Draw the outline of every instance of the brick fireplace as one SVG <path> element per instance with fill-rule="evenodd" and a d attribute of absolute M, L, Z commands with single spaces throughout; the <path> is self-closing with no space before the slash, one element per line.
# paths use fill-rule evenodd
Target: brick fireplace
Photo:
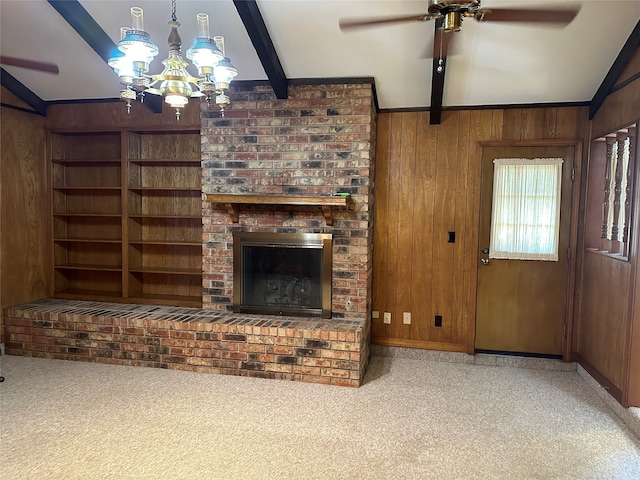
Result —
<path fill-rule="evenodd" d="M 267 316 L 233 312 L 246 329 L 269 331 L 269 336 L 260 338 L 248 361 L 241 361 L 232 373 L 255 376 L 277 375 L 287 379 L 356 386 L 361 383 L 369 358 L 373 251 L 373 192 L 376 113 L 372 81 L 307 85 L 289 85 L 289 99 L 278 100 L 269 86 L 234 87 L 231 108 L 222 119 L 215 109 L 202 111 L 203 254 L 203 309 L 229 314 L 234 310 L 234 265 L 234 237 L 255 233 L 286 235 L 315 234 L 331 238 L 330 304 L 328 310 L 323 306 L 322 318 L 305 318 L 304 313 Z M 265 329 L 266 322 L 279 322 L 286 328 Z"/>
<path fill-rule="evenodd" d="M 373 162 L 376 117 L 371 82 L 289 86 L 289 100 L 276 100 L 269 86 L 256 86 L 232 91 L 233 108 L 221 119 L 216 111 L 202 111 L 202 170 L 204 199 L 213 196 L 217 203 L 203 201 L 203 309 L 52 299 L 46 299 L 7 309 L 3 315 L 9 354 L 270 378 L 355 387 L 361 385 L 369 357 L 372 260 Z M 296 236 L 302 234 L 330 238 L 331 265 L 330 284 L 330 315 L 325 315 L 323 291 L 322 317 L 307 317 L 286 312 L 286 316 L 233 312 L 234 282 L 234 238 L 253 232 Z M 305 305 L 308 288 L 292 282 L 290 276 L 311 276 L 305 269 L 282 269 L 278 263 L 267 278 L 290 288 L 285 297 Z M 282 305 L 282 289 L 277 297 L 268 297 L 267 303 Z M 237 202 L 238 195 L 255 199 L 250 205 Z"/>
<path fill-rule="evenodd" d="M 373 161 L 376 121 L 372 83 L 367 81 L 362 83 L 345 83 L 289 86 L 289 99 L 277 100 L 269 86 L 255 86 L 233 90 L 232 107 L 223 118 L 213 109 L 203 112 L 202 128 L 203 194 L 281 195 L 290 197 L 325 197 L 349 193 L 349 208 L 333 208 L 330 221 L 324 216 L 322 207 L 294 205 L 290 202 L 264 205 L 256 204 L 239 206 L 235 220 L 223 203 L 203 202 L 203 308 L 231 312 L 233 301 L 233 232 L 305 233 L 331 234 L 333 239 L 333 276 L 331 294 L 331 319 L 368 321 L 370 317 L 372 260 Z"/>

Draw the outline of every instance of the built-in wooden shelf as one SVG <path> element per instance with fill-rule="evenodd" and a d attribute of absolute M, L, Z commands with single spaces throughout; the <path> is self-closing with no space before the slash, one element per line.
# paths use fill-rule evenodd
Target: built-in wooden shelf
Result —
<path fill-rule="evenodd" d="M 242 205 L 268 205 L 291 206 L 320 206 L 328 226 L 333 226 L 333 208 L 349 208 L 351 204 L 351 196 L 312 196 L 290 195 L 277 195 L 231 194 L 206 194 L 206 200 L 211 203 L 224 205 L 228 212 L 234 224 L 239 222 L 239 207 Z"/>
<path fill-rule="evenodd" d="M 139 192 L 161 192 L 180 193 L 191 194 L 194 192 L 199 193 L 202 189 L 199 187 L 144 187 L 130 186 L 128 190 Z"/>
<path fill-rule="evenodd" d="M 198 269 L 192 269 L 160 267 L 141 267 L 129 266 L 129 272 L 148 273 L 170 274 L 173 275 L 202 275 L 202 270 Z"/>
<path fill-rule="evenodd" d="M 139 165 L 158 166 L 201 166 L 201 159 L 166 159 L 158 158 L 156 159 L 129 159 L 129 162 L 135 164 Z"/>
<path fill-rule="evenodd" d="M 176 220 L 196 220 L 201 221 L 202 217 L 193 215 L 159 215 L 137 214 L 130 214 L 128 218 L 135 219 L 153 219 Z"/>
<path fill-rule="evenodd" d="M 178 241 L 172 241 L 150 240 L 130 240 L 128 244 L 135 245 L 151 245 L 174 246 L 188 246 L 201 247 L 203 242 Z"/>
<path fill-rule="evenodd" d="M 76 186 L 78 187 L 72 186 L 54 186 L 53 189 L 55 191 L 74 191 L 78 192 L 91 191 L 119 192 L 121 189 L 121 187 L 115 186 Z"/>
<path fill-rule="evenodd" d="M 122 241 L 118 239 L 102 239 L 80 238 L 53 238 L 54 242 L 82 243 L 101 243 L 118 244 Z"/>
<path fill-rule="evenodd" d="M 52 163 L 55 164 L 67 166 L 118 166 L 122 163 L 120 159 L 93 159 L 87 158 L 85 159 L 52 159 Z"/>
<path fill-rule="evenodd" d="M 104 218 L 121 218 L 122 216 L 121 214 L 89 213 L 58 213 L 54 212 L 53 215 L 55 217 L 68 217 L 75 218 L 73 217 L 84 218 L 82 217 L 91 218 L 97 217 Z"/>
<path fill-rule="evenodd" d="M 98 265 L 76 264 L 66 264 L 64 265 L 55 265 L 54 267 L 55 269 L 70 270 L 80 270 L 103 271 L 122 271 L 122 267 L 117 266 L 103 265 Z"/>

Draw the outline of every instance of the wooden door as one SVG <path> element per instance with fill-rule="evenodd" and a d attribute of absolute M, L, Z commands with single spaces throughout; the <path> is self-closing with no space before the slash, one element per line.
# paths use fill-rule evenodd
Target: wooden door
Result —
<path fill-rule="evenodd" d="M 572 188 L 572 173 L 574 157 L 574 147 L 486 147 L 483 154 L 478 265 L 476 333 L 475 346 L 476 350 L 554 355 L 562 355 L 566 305 L 568 269 L 568 253 L 570 234 Z M 494 173 L 493 160 L 497 158 L 559 158 L 563 158 L 561 188 L 558 261 L 489 259 Z"/>

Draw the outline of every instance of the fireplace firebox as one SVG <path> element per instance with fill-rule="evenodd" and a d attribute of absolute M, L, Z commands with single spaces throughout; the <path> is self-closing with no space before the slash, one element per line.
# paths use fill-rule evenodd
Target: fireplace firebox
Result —
<path fill-rule="evenodd" d="M 249 232 L 234 232 L 233 237 L 233 306 L 234 312 L 331 318 L 332 251 L 332 234 L 300 234 Z"/>

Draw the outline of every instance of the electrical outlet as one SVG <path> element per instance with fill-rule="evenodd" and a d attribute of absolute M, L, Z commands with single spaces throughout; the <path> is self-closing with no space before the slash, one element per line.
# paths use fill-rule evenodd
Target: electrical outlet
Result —
<path fill-rule="evenodd" d="M 436 315 L 435 318 L 435 326 L 438 327 L 442 327 L 442 316 L 440 315 Z"/>
<path fill-rule="evenodd" d="M 389 312 L 384 312 L 383 323 L 387 324 L 391 324 L 391 313 Z"/>
<path fill-rule="evenodd" d="M 403 312 L 403 324 L 411 324 L 411 313 L 409 312 Z"/>
<path fill-rule="evenodd" d="M 380 311 L 372 311 L 372 314 L 371 315 L 372 319 L 378 319 L 380 317 L 379 312 Z"/>

